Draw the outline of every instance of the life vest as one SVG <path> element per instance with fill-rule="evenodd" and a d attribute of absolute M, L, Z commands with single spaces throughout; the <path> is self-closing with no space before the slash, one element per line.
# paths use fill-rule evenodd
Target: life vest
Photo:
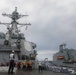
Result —
<path fill-rule="evenodd" d="M 32 62 L 29 62 L 29 66 L 32 66 Z"/>
<path fill-rule="evenodd" d="M 26 66 L 26 62 L 23 62 L 23 66 Z"/>

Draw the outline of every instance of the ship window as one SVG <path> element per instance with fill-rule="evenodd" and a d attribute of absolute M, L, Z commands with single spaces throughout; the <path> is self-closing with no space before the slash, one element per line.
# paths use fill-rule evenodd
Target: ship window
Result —
<path fill-rule="evenodd" d="M 23 37 L 19 37 L 15 36 L 17 37 L 14 36 L 10 38 L 15 39 L 21 38 L 19 39 L 26 39 Z"/>
<path fill-rule="evenodd" d="M 61 51 L 59 52 L 63 53 L 63 51 Z"/>
<path fill-rule="evenodd" d="M 19 35 L 11 35 L 11 38 L 14 39 L 25 39 L 25 37 L 21 35 L 17 36 Z"/>
<path fill-rule="evenodd" d="M 5 35 L 4 34 L 0 34 L 0 38 L 5 39 Z"/>

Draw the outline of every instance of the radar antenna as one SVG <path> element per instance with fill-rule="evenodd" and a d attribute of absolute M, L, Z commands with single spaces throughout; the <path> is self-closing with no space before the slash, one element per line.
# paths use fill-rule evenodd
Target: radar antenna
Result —
<path fill-rule="evenodd" d="M 18 29 L 17 25 L 21 26 L 20 25 L 22 26 L 20 27 L 26 26 L 26 28 L 27 30 L 27 26 L 32 25 L 29 23 L 18 23 L 17 20 L 23 17 L 27 16 L 29 15 L 22 15 L 17 12 L 17 7 L 15 7 L 15 10 L 11 13 L 13 14 L 8 14 L 4 13 L 1 15 L 6 16 L 12 19 L 12 22 L 10 23 L 4 23 L 0 22 L 1 25 L 6 25 L 6 26 L 10 25 L 15 26 L 12 28 L 17 28 Z"/>

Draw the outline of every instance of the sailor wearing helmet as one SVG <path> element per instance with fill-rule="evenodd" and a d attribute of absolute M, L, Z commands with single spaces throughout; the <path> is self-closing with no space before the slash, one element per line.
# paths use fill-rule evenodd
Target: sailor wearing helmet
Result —
<path fill-rule="evenodd" d="M 10 61 L 8 73 L 9 73 L 13 74 L 14 66 L 14 60 L 15 58 L 14 51 L 13 49 L 9 57 Z"/>

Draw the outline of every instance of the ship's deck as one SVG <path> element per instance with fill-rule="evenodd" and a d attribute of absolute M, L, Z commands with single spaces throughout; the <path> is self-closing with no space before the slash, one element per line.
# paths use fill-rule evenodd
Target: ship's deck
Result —
<path fill-rule="evenodd" d="M 33 70 L 32 72 L 26 71 L 27 72 L 23 71 L 20 70 L 18 71 L 14 74 L 2 73 L 0 73 L 0 75 L 68 75 L 70 74 L 61 73 L 57 73 L 50 71 L 44 71 L 40 73 L 39 74 L 38 70 Z"/>

